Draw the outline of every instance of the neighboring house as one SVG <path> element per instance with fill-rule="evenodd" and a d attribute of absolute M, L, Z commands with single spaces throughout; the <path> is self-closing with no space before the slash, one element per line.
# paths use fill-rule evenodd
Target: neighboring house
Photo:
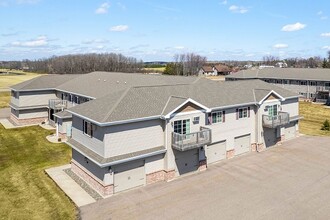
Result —
<path fill-rule="evenodd" d="M 253 151 L 259 151 L 283 141 L 294 138 L 298 135 L 299 109 L 298 94 L 258 80 L 246 81 L 224 82 L 220 83 L 202 78 L 192 77 L 151 76 L 139 74 L 109 73 L 90 73 L 70 80 L 66 83 L 56 86 L 55 94 L 64 100 L 67 94 L 79 97 L 76 105 L 54 114 L 55 118 L 72 119 L 71 137 L 67 143 L 72 149 L 72 159 L 71 164 L 72 170 L 103 196 L 107 196 L 133 188 L 160 181 L 167 181 L 179 176 L 192 172 L 206 169 L 210 164 L 239 155 Z M 89 101 L 79 104 L 81 99 L 90 99 Z"/>
<path fill-rule="evenodd" d="M 231 68 L 225 65 L 221 64 L 218 64 L 214 65 L 206 65 L 201 68 L 198 74 L 201 75 L 209 76 L 226 75 L 230 74 L 232 70 Z"/>
<path fill-rule="evenodd" d="M 302 98 L 314 101 L 319 102 L 330 104 L 329 94 L 330 90 L 330 69 L 306 68 L 263 68 L 265 69 L 253 70 L 243 70 L 234 74 L 226 76 L 226 81 L 238 80 L 259 79 L 264 81 L 281 87 L 292 91 L 300 94 Z"/>

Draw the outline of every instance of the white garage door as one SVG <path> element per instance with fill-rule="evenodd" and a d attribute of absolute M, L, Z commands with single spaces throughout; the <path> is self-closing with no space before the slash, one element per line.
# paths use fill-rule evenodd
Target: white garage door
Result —
<path fill-rule="evenodd" d="M 276 145 L 277 141 L 276 135 L 276 131 L 277 129 L 264 128 L 264 134 L 263 132 L 264 138 L 264 143 L 266 147 L 270 147 Z"/>
<path fill-rule="evenodd" d="M 296 134 L 296 132 L 295 123 L 290 123 L 289 125 L 285 126 L 285 140 L 289 140 L 290 139 L 295 138 Z"/>
<path fill-rule="evenodd" d="M 238 137 L 235 138 L 235 155 L 238 155 L 249 152 L 251 147 L 250 140 L 250 134 L 246 135 Z"/>
<path fill-rule="evenodd" d="M 220 141 L 222 142 L 218 142 L 211 144 L 213 145 L 209 145 L 206 147 L 206 151 L 207 163 L 209 164 L 214 163 L 226 158 L 226 141 Z"/>
<path fill-rule="evenodd" d="M 182 152 L 180 151 L 174 150 L 175 161 L 176 165 L 176 175 L 178 176 L 186 173 L 191 172 L 198 170 L 199 164 L 199 160 L 198 149 L 192 149 L 194 150 L 190 150 Z"/>
<path fill-rule="evenodd" d="M 146 179 L 145 169 L 144 166 L 144 161 L 135 161 L 133 162 L 128 163 L 117 165 L 119 166 L 114 167 L 114 191 L 115 193 L 126 190 L 136 187 L 140 186 L 145 185 Z"/>

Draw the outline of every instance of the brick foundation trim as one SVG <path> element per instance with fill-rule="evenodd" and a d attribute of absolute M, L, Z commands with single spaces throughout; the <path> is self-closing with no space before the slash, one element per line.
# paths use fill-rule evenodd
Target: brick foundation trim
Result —
<path fill-rule="evenodd" d="M 80 177 L 89 185 L 95 190 L 103 196 L 109 196 L 113 194 L 113 184 L 109 185 L 104 185 L 102 181 L 98 180 L 98 178 L 96 177 L 88 171 L 77 162 L 75 160 L 71 160 L 71 171 L 78 175 Z"/>
<path fill-rule="evenodd" d="M 257 143 L 252 143 L 251 146 L 251 150 L 252 152 L 256 152 L 257 150 Z"/>
<path fill-rule="evenodd" d="M 226 158 L 229 159 L 233 158 L 235 155 L 235 149 L 231 149 L 233 150 L 228 150 L 226 153 Z"/>
<path fill-rule="evenodd" d="M 146 182 L 147 184 L 151 184 L 161 181 L 165 181 L 165 179 L 166 171 L 162 170 L 161 171 L 157 171 L 152 173 L 146 174 Z"/>
<path fill-rule="evenodd" d="M 207 168 L 207 161 L 205 160 L 201 160 L 203 161 L 199 161 L 199 166 L 198 170 L 201 171 L 205 171 Z"/>
<path fill-rule="evenodd" d="M 165 179 L 163 180 L 168 181 L 173 180 L 175 177 L 175 170 L 167 170 L 169 171 L 164 171 L 165 173 L 165 177 L 164 175 Z"/>
<path fill-rule="evenodd" d="M 45 117 L 36 118 L 20 119 L 15 116 L 16 115 L 11 114 L 10 116 L 10 120 L 13 122 L 15 123 L 13 124 L 20 125 L 29 125 L 38 124 L 47 120 L 49 118 Z"/>
<path fill-rule="evenodd" d="M 264 143 L 260 143 L 258 144 L 257 145 L 257 152 L 260 152 L 265 150 L 266 149 Z"/>

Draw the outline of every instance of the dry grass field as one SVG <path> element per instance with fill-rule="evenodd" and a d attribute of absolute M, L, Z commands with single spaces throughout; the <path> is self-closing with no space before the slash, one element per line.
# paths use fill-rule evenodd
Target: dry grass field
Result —
<path fill-rule="evenodd" d="M 300 111 L 300 115 L 304 117 L 300 122 L 300 133 L 309 135 L 318 136 L 330 136 L 330 131 L 326 131 L 322 130 L 321 129 L 323 123 L 327 118 L 330 122 L 330 108 L 327 108 L 323 105 L 313 103 L 305 102 L 300 102 L 300 106 L 299 111 Z"/>
<path fill-rule="evenodd" d="M 4 108 L 9 107 L 10 97 L 10 92 L 1 92 L 0 90 L 0 108 Z"/>
<path fill-rule="evenodd" d="M 19 71 L 15 70 L 8 70 L 0 69 L 0 71 L 8 72 L 7 71 L 14 74 L 7 74 L 9 75 L 4 74 L 0 74 L 0 91 L 4 91 L 8 89 L 8 87 L 24 81 L 40 76 L 41 74 L 32 73 Z M 18 75 L 15 75 L 16 74 Z"/>

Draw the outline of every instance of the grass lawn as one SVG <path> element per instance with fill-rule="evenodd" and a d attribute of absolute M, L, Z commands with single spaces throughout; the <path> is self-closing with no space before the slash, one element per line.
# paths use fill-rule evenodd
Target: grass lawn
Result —
<path fill-rule="evenodd" d="M 159 67 L 155 68 L 143 68 L 148 71 L 153 71 L 164 72 L 164 71 L 166 67 Z"/>
<path fill-rule="evenodd" d="M 13 70 L 9 72 L 19 73 L 21 75 L 11 75 L 13 74 L 5 75 L 0 74 L 0 90 L 3 89 L 7 89 L 8 87 L 24 81 L 40 76 L 41 74 L 32 73 L 19 71 Z M 2 69 L 2 71 L 6 71 L 4 70 Z"/>
<path fill-rule="evenodd" d="M 74 205 L 49 177 L 45 174 L 44 169 L 69 163 L 71 156 L 71 152 L 68 146 L 64 144 L 52 144 L 47 141 L 45 137 L 54 131 L 45 130 L 38 126 L 6 130 L 0 123 L 0 215 L 0 219 L 76 219 L 77 211 Z"/>
<path fill-rule="evenodd" d="M 10 97 L 10 92 L 0 92 L 0 108 L 4 108 L 9 107 Z"/>
<path fill-rule="evenodd" d="M 330 131 L 325 131 L 321 130 L 322 125 L 326 118 L 330 121 L 330 108 L 325 108 L 324 105 L 314 104 L 307 102 L 299 102 L 300 106 L 299 111 L 300 111 L 300 115 L 304 117 L 304 119 L 300 120 L 300 133 L 316 136 L 330 136 Z"/>

